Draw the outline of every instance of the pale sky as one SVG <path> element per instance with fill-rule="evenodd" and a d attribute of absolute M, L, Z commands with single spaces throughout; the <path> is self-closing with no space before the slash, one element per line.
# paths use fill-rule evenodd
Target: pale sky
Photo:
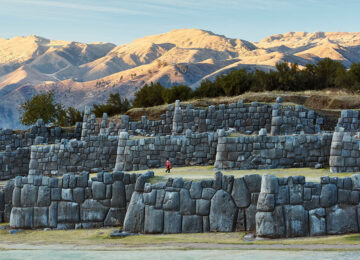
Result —
<path fill-rule="evenodd" d="M 207 30 L 233 38 L 239 38 L 251 41 L 258 41 L 270 35 L 292 31 L 305 31 L 309 32 L 322 31 L 347 31 L 354 32 L 360 30 L 360 0 L 196 0 L 192 1 L 188 0 L 0 0 L 0 38 L 9 38 L 14 36 L 35 35 L 53 39 L 86 42 L 111 42 L 117 44 L 128 43 L 139 37 L 167 32 L 174 29 L 187 28 L 197 28 Z"/>

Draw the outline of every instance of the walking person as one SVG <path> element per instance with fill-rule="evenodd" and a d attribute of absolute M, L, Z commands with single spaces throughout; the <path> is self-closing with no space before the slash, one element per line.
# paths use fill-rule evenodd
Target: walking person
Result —
<path fill-rule="evenodd" d="M 166 158 L 166 162 L 165 165 L 166 171 L 164 172 L 169 173 L 170 173 L 171 168 L 172 170 L 172 165 L 169 159 L 170 158 Z"/>

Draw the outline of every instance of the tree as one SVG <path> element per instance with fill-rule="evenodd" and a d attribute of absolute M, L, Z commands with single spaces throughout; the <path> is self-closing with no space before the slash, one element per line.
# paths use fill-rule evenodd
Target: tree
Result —
<path fill-rule="evenodd" d="M 169 104 L 174 102 L 178 99 L 183 101 L 191 99 L 193 96 L 193 92 L 191 88 L 187 86 L 183 85 L 177 85 L 179 86 L 174 86 L 170 88 L 167 88 L 163 90 L 163 98 L 165 102 Z"/>
<path fill-rule="evenodd" d="M 54 123 L 61 126 L 72 126 L 77 122 L 81 122 L 83 116 L 81 112 L 73 107 L 69 107 L 65 110 L 61 104 L 55 102 L 54 93 L 51 91 L 47 92 L 38 94 L 27 100 L 19 106 L 19 110 L 20 116 L 19 121 L 24 125 L 31 125 L 35 123 L 38 119 L 42 118 L 45 124 L 50 123 Z"/>
<path fill-rule="evenodd" d="M 154 83 L 152 81 L 150 85 L 146 84 L 137 92 L 135 94 L 135 98 L 133 102 L 133 106 L 136 107 L 147 107 L 160 105 L 164 104 L 163 93 L 165 88 L 159 83 Z"/>
<path fill-rule="evenodd" d="M 20 122 L 24 125 L 30 125 L 34 124 L 37 120 L 41 118 L 46 123 L 56 122 L 58 117 L 62 112 L 62 106 L 55 102 L 54 94 L 51 90 L 50 92 L 38 94 L 27 100 L 19 106 Z"/>
<path fill-rule="evenodd" d="M 126 111 L 130 109 L 130 102 L 126 99 L 122 100 L 120 94 L 118 93 L 110 93 L 110 95 L 108 99 L 105 104 L 95 104 L 93 107 L 93 111 L 97 117 L 100 117 L 104 114 L 102 113 L 106 113 L 110 116 L 117 114 L 125 113 Z"/>

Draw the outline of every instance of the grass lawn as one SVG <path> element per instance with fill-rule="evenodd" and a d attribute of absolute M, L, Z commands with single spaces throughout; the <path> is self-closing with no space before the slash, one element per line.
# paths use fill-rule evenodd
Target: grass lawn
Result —
<path fill-rule="evenodd" d="M 298 168 L 289 168 L 287 169 L 275 169 L 253 170 L 220 170 L 225 175 L 233 175 L 236 177 L 241 177 L 245 175 L 253 174 L 257 174 L 261 175 L 266 174 L 272 174 L 278 177 L 285 177 L 292 176 L 301 175 L 306 177 L 306 181 L 319 182 L 321 176 L 329 175 L 331 177 L 349 177 L 355 173 L 330 173 L 329 169 Z M 213 166 L 194 166 L 190 167 L 176 167 L 171 170 L 171 173 L 166 173 L 164 168 L 149 169 L 155 172 L 155 177 L 150 180 L 153 183 L 165 181 L 169 178 L 182 177 L 186 180 L 196 180 L 213 178 L 216 171 Z M 141 171 L 134 171 L 137 173 L 143 173 L 147 170 L 143 170 Z"/>
<path fill-rule="evenodd" d="M 170 244 L 194 244 L 198 243 L 205 244 L 222 244 L 239 245 L 243 244 L 258 245 L 312 245 L 316 244 L 327 245 L 359 245 L 360 241 L 360 234 L 351 234 L 336 236 L 312 237 L 285 239 L 257 240 L 245 242 L 243 239 L 245 233 L 241 232 L 223 233 L 208 233 L 186 234 L 160 234 L 156 235 L 144 234 L 135 236 L 131 236 L 123 238 L 111 238 L 110 233 L 116 228 L 105 228 L 101 229 L 77 230 L 53 230 L 49 231 L 39 230 L 28 230 L 20 232 L 16 234 L 10 235 L 8 230 L 0 230 L 0 248 L 2 243 L 40 245 L 64 244 L 79 245 L 83 246 L 92 245 L 104 245 L 141 246 L 161 245 Z"/>

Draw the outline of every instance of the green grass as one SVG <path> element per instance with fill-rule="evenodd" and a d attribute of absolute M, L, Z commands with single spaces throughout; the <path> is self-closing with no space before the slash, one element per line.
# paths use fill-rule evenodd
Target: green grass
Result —
<path fill-rule="evenodd" d="M 28 230 L 12 235 L 9 234 L 8 230 L 0 230 L 0 243 L 39 245 L 66 244 L 85 246 L 90 245 L 98 246 L 115 245 L 130 246 L 169 245 L 180 244 L 178 245 L 188 244 L 194 244 L 198 243 L 205 244 L 222 244 L 239 245 L 243 244 L 264 245 L 312 245 L 316 244 L 323 245 L 359 245 L 360 239 L 360 234 L 352 234 L 335 236 L 313 237 L 282 239 L 257 240 L 246 242 L 243 239 L 245 233 L 241 232 L 221 233 L 206 233 L 184 234 L 159 234 L 157 235 L 145 234 L 134 236 L 130 236 L 123 238 L 111 238 L 110 233 L 115 229 L 111 228 L 105 228 L 101 229 L 79 230 L 54 230 L 50 231 L 38 230 Z"/>
<path fill-rule="evenodd" d="M 287 169 L 275 169 L 253 170 L 220 170 L 225 175 L 234 175 L 234 177 L 243 177 L 244 175 L 255 174 L 263 175 L 264 174 L 272 174 L 278 177 L 284 177 L 301 175 L 306 177 L 306 181 L 319 182 L 321 176 L 329 175 L 331 177 L 349 177 L 355 173 L 332 173 L 327 169 L 300 168 L 289 168 Z M 213 166 L 193 166 L 189 167 L 174 167 L 171 171 L 171 173 L 165 173 L 165 169 L 161 168 L 151 169 L 155 173 L 155 177 L 150 180 L 151 183 L 165 181 L 169 178 L 182 177 L 186 180 L 197 180 L 213 178 L 216 171 Z M 137 173 L 143 173 L 146 171 L 142 170 L 143 171 L 134 171 Z"/>

